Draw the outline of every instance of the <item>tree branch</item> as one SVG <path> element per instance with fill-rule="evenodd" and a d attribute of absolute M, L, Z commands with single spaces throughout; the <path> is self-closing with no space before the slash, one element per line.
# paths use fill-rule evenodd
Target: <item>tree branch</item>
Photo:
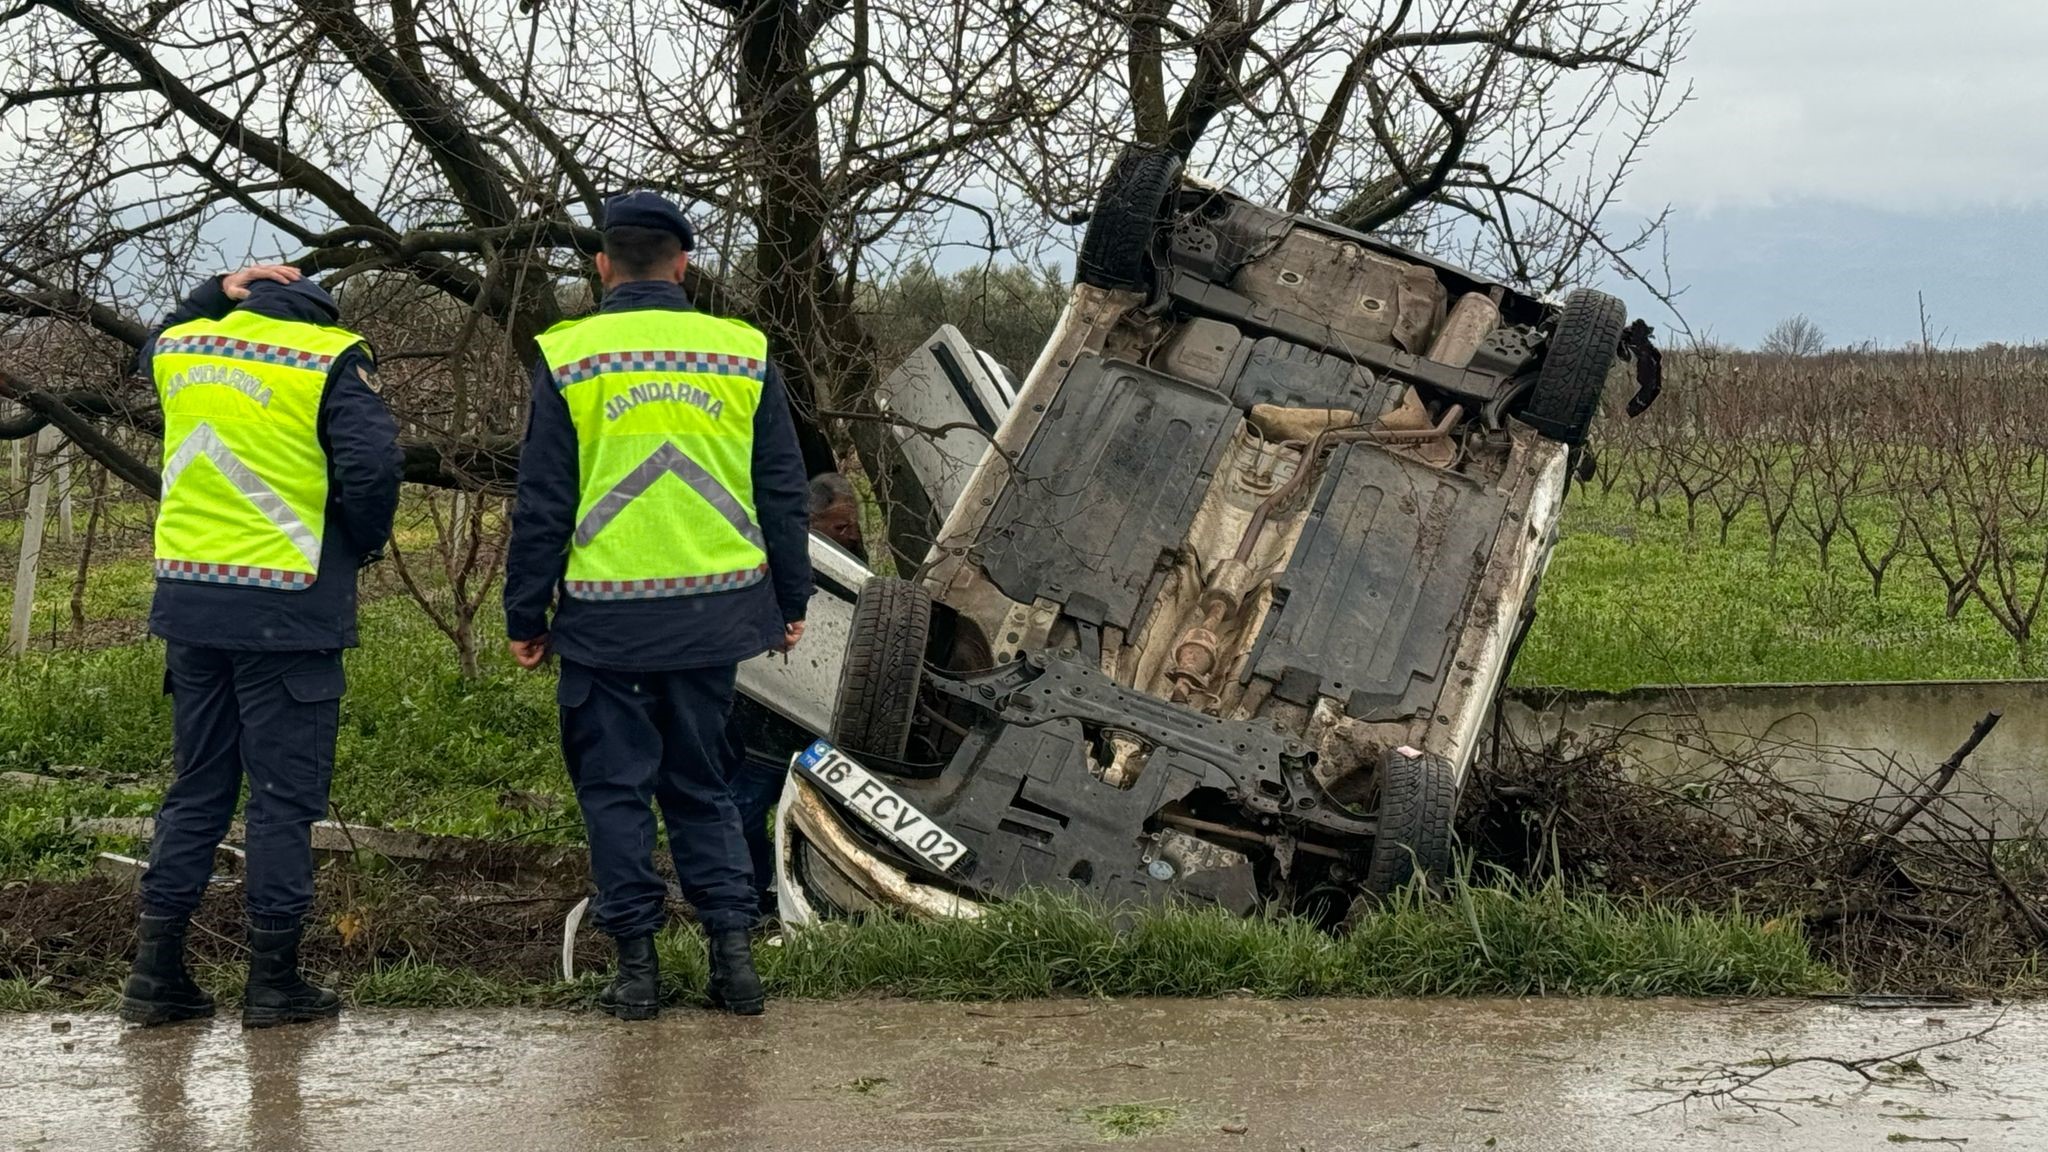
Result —
<path fill-rule="evenodd" d="M 139 38 L 114 21 L 106 12 L 85 0 L 39 0 L 45 6 L 66 16 L 130 65 L 147 84 L 162 96 L 176 111 L 204 131 L 260 163 L 318 199 L 346 221 L 371 226 L 383 226 L 382 219 L 343 184 L 278 141 L 259 132 L 239 118 L 221 112 L 155 59 Z"/>
<path fill-rule="evenodd" d="M 1437 93 L 1418 71 L 1409 70 L 1406 77 L 1423 101 L 1437 114 L 1447 133 L 1447 139 L 1431 170 L 1419 180 L 1409 173 L 1396 145 L 1382 133 L 1383 144 L 1391 149 L 1390 158 L 1402 175 L 1403 186 L 1380 203 L 1337 215 L 1335 222 L 1360 232 L 1372 232 L 1433 196 L 1442 189 L 1461 159 L 1468 140 L 1471 125 L 1455 105 Z"/>
<path fill-rule="evenodd" d="M 136 457 L 97 429 L 59 396 L 42 390 L 4 367 L 0 367 L 0 396 L 24 405 L 58 428 L 85 453 L 151 499 L 157 499 L 161 488 L 161 479 L 155 468 Z"/>

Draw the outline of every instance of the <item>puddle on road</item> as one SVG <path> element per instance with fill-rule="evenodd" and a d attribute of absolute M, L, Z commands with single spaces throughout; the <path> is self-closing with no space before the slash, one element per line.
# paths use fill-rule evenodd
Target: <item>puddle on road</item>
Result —
<path fill-rule="evenodd" d="M 142 1032 L 104 1015 L 0 1015 L 0 1148 L 182 1151 L 218 1148 L 504 1152 L 632 1147 L 893 1149 L 906 1148 L 1373 1148 L 1567 1150 L 1667 1147 L 1811 1150 L 1900 1148 L 2033 1149 L 2048 1147 L 2048 1007 L 1869 1010 L 1797 1002 L 1539 1001 L 1145 1001 L 969 1005 L 892 1002 L 776 1003 L 757 1021 L 677 1009 L 652 1025 L 620 1025 L 602 1017 L 526 1012 L 353 1012 L 337 1024 L 243 1034 L 232 1019 Z M 1859 1060 L 1967 1035 L 1997 1022 L 1989 1036 L 1920 1052 L 1915 1063 L 1872 1070 L 1876 1085 L 1834 1065 L 1760 1063 L 1807 1056 Z M 1736 1087 L 1730 1075 L 1758 1079 L 1736 1093 L 1680 1101 L 1687 1093 Z"/>

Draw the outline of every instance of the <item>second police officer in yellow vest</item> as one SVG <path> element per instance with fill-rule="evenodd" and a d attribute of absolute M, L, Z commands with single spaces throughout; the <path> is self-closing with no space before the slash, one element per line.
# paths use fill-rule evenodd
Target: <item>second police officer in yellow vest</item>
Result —
<path fill-rule="evenodd" d="M 395 424 L 370 385 L 374 362 L 361 336 L 337 326 L 339 308 L 328 293 L 290 267 L 257 266 L 202 284 L 143 349 L 139 366 L 155 383 L 165 419 L 161 499 L 155 528 L 156 586 L 149 627 L 166 642 L 166 686 L 174 712 L 174 774 L 160 809 L 141 891 L 140 942 L 120 1005 L 122 1018 L 147 1025 L 214 1015 L 214 1003 L 185 970 L 184 940 L 247 777 L 245 898 L 251 951 L 242 1022 L 260 1026 L 332 1016 L 340 1006 L 334 992 L 308 984 L 297 969 L 301 924 L 313 898 L 309 828 L 325 813 L 343 688 L 342 649 L 356 646 L 356 570 L 383 550 L 397 505 L 400 465 Z"/>
<path fill-rule="evenodd" d="M 736 1013 L 759 1013 L 764 1001 L 748 945 L 758 901 L 739 815 L 724 777 L 724 738 L 740 661 L 797 643 L 812 585 L 807 549 L 806 478 L 783 386 L 769 363 L 765 337 L 745 324 L 696 312 L 680 287 L 694 233 L 679 209 L 657 194 L 631 193 L 606 202 L 599 271 L 606 293 L 599 312 L 543 333 L 517 493 L 504 596 L 511 650 L 526 668 L 560 655 L 559 708 L 565 759 L 586 826 L 596 886 L 595 925 L 616 941 L 619 967 L 600 1004 L 621 1019 L 646 1019 L 658 1011 L 658 973 L 652 938 L 665 921 L 665 885 L 652 866 L 655 832 L 651 804 L 659 804 L 678 881 L 709 941 L 713 1003 Z"/>

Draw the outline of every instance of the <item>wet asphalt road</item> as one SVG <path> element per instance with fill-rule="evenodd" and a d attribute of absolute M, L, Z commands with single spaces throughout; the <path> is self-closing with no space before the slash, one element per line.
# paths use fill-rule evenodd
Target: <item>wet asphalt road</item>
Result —
<path fill-rule="evenodd" d="M 475 1152 L 619 1149 L 1064 1149 L 1603 1149 L 2048 1149 L 2048 1008 L 1871 1010 L 1793 1002 L 1459 1001 L 1153 1001 L 965 1005 L 892 1002 L 772 1003 L 768 1017 L 749 1021 L 678 1009 L 645 1026 L 549 1012 L 353 1012 L 338 1023 L 246 1034 L 231 1019 L 140 1032 L 102 1014 L 0 1016 L 0 1148 L 173 1152 L 222 1148 Z M 1990 1036 L 1920 1053 L 1919 1071 L 1874 1069 L 1878 1084 L 1831 1065 L 1741 1063 L 1769 1056 L 1861 1059 L 1961 1036 L 1998 1022 Z M 1763 1078 L 1736 1096 L 1679 1101 L 1690 1088 L 1728 1088 L 1722 1067 Z"/>

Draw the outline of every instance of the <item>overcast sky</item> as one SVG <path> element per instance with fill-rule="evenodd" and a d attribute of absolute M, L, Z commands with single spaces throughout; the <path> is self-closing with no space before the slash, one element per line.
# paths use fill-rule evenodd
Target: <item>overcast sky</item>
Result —
<path fill-rule="evenodd" d="M 1627 235 L 1634 220 L 1671 206 L 1670 264 L 1685 319 L 1696 334 L 1753 347 L 1774 323 L 1797 312 L 1813 317 L 1833 343 L 1898 345 L 1919 338 L 1919 293 L 1924 293 L 1935 336 L 1952 344 L 2048 342 L 2048 0 L 1701 0 L 1681 78 L 1693 85 L 1694 100 L 1656 137 L 1630 184 L 1613 230 Z M 1660 304 L 1627 284 L 1607 283 L 1663 332 L 1674 326 Z"/>
<path fill-rule="evenodd" d="M 1674 279 L 1691 287 L 1680 305 L 1694 328 L 1736 343 L 1752 345 L 1775 320 L 1798 311 L 1814 317 L 1834 342 L 1902 342 L 1918 335 L 1916 292 L 1924 291 L 1936 327 L 1956 343 L 2048 340 L 2043 291 L 2048 265 L 2048 0 L 1703 0 L 1683 75 L 1694 84 L 1695 99 L 1657 139 L 1629 189 L 1635 211 L 1673 206 L 1671 253 Z"/>

